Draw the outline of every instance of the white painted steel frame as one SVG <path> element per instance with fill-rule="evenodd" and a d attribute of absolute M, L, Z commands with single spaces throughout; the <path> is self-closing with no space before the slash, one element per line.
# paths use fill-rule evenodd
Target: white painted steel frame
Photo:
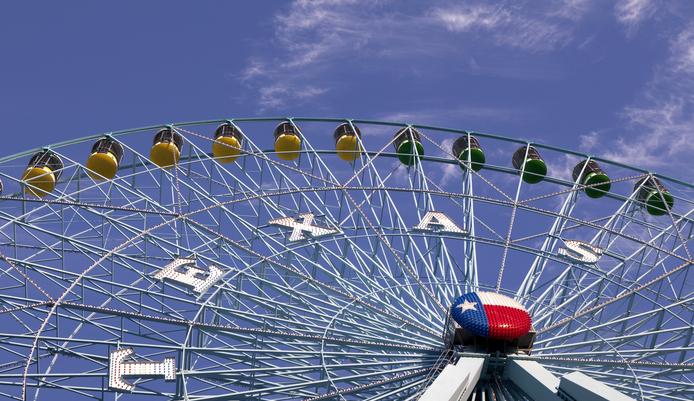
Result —
<path fill-rule="evenodd" d="M 355 120 L 291 118 L 303 140 L 301 157 L 295 162 L 279 161 L 270 149 L 271 127 L 283 118 L 230 120 L 244 134 L 244 154 L 232 165 L 221 164 L 209 155 L 215 121 L 169 125 L 186 139 L 178 167 L 165 171 L 151 164 L 146 156 L 155 127 L 109 133 L 124 144 L 125 156 L 116 180 L 97 183 L 87 176 L 82 161 L 97 135 L 50 146 L 66 164 L 56 191 L 44 199 L 24 197 L 17 177 L 30 152 L 0 158 L 0 177 L 5 185 L 0 207 L 0 395 L 9 399 L 133 399 L 152 397 L 197 400 L 252 399 L 292 400 L 297 399 L 417 399 L 439 370 L 455 355 L 444 349 L 441 336 L 449 303 L 460 293 L 477 289 L 497 289 L 515 296 L 530 309 L 539 336 L 530 357 L 559 376 L 569 371 L 580 371 L 640 400 L 684 400 L 694 395 L 693 377 L 691 243 L 694 236 L 692 185 L 660 176 L 676 198 L 675 209 L 659 219 L 647 216 L 633 193 L 611 192 L 603 204 L 617 205 L 614 209 L 588 204 L 580 185 L 551 172 L 543 183 L 530 186 L 505 161 L 494 160 L 497 150 L 531 143 L 475 132 L 490 153 L 483 171 L 463 170 L 450 153 L 450 140 L 470 132 L 417 125 L 426 153 L 411 167 L 401 166 L 393 154 L 392 133 L 407 124 Z M 115 394 L 108 386 L 108 355 L 113 350 L 132 347 L 138 360 L 160 361 L 173 356 L 177 365 L 175 384 L 154 377 L 135 380 L 133 392 Z M 155 279 L 154 274 L 176 258 L 193 256 L 201 266 L 220 266 L 225 276 L 203 295 L 178 284 Z M 291 231 L 267 224 L 270 220 L 311 212 L 320 224 L 341 229 L 338 235 L 289 241 Z M 344 121 L 358 125 L 364 134 L 359 140 L 365 151 L 352 165 L 338 160 L 327 133 Z M 606 250 L 595 265 L 576 264 L 556 254 L 564 239 L 583 239 Z M 411 230 L 432 209 L 444 211 L 468 233 L 465 237 Z M 472 396 L 499 394 L 509 399 L 526 399 L 522 391 L 499 376 L 480 384 Z M 632 184 L 648 172 L 595 158 L 609 170 L 618 171 L 612 185 Z M 584 155 L 532 143 L 544 152 L 579 157 Z M 535 216 L 537 229 L 529 229 L 527 216 Z M 518 260 L 530 259 L 519 275 Z"/>

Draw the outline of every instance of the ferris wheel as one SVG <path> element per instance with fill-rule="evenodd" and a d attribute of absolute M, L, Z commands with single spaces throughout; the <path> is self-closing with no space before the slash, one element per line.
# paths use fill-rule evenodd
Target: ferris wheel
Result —
<path fill-rule="evenodd" d="M 694 277 L 691 273 L 694 230 L 694 185 L 600 158 L 534 142 L 457 129 L 377 121 L 307 118 L 243 118 L 162 125 L 98 134 L 0 158 L 0 400 L 590 400 L 691 400 L 694 396 Z"/>

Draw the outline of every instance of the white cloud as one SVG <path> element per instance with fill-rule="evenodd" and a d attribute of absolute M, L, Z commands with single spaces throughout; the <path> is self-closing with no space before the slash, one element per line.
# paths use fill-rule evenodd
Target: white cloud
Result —
<path fill-rule="evenodd" d="M 674 40 L 672 44 L 673 70 L 678 73 L 689 74 L 690 80 L 694 75 L 694 25 L 690 25 L 687 29 L 683 30 Z"/>
<path fill-rule="evenodd" d="M 456 164 L 441 164 L 441 171 L 442 175 L 440 185 L 444 188 L 452 179 L 459 179 L 461 175 L 461 167 Z"/>
<path fill-rule="evenodd" d="M 449 121 L 453 119 L 465 123 L 465 120 L 478 119 L 490 119 L 507 121 L 512 120 L 519 120 L 534 117 L 533 112 L 519 107 L 515 108 L 501 107 L 465 106 L 455 105 L 447 108 L 426 108 L 413 111 L 402 111 L 377 115 L 375 118 L 379 120 L 393 122 L 402 122 L 407 124 L 430 125 L 436 126 L 440 125 L 443 120 Z M 463 129 L 474 129 L 475 127 L 468 127 Z"/>
<path fill-rule="evenodd" d="M 281 10 L 273 22 L 274 48 L 271 54 L 251 57 L 237 78 L 246 87 L 255 92 L 262 112 L 304 102 L 316 102 L 329 91 L 337 92 L 335 74 L 347 65 L 364 67 L 390 65 L 404 66 L 390 71 L 408 79 L 430 73 L 425 63 L 440 57 L 450 61 L 452 52 L 463 54 L 468 63 L 462 66 L 472 73 L 479 69 L 488 74 L 492 65 L 479 66 L 474 54 L 463 53 L 469 43 L 504 47 L 523 52 L 552 52 L 572 44 L 577 48 L 594 39 L 578 35 L 589 12 L 602 3 L 595 0 L 554 0 L 545 3 L 506 1 L 487 2 L 472 0 L 461 3 L 442 1 L 397 3 L 391 0 L 297 0 Z M 580 136 L 579 147 L 586 152 L 599 152 L 610 159 L 647 167 L 660 167 L 693 151 L 694 113 L 694 24 L 670 39 L 670 56 L 659 63 L 660 67 L 638 100 L 622 110 L 622 116 L 629 129 L 606 150 L 597 146 L 600 134 L 592 131 Z M 465 126 L 468 120 L 478 121 L 479 117 L 513 119 L 528 118 L 528 110 L 480 106 L 466 107 L 456 104 L 446 108 L 425 107 L 372 117 L 384 120 L 435 125 L 454 120 L 458 126 Z M 659 0 L 618 0 L 614 7 L 615 19 L 630 33 L 659 10 Z M 368 135 L 392 135 L 394 128 L 385 127 Z M 444 178 L 453 171 L 442 171 Z M 523 69 L 514 64 L 514 71 Z"/>
<path fill-rule="evenodd" d="M 680 176 L 691 170 L 691 156 L 694 152 L 694 65 L 694 23 L 679 32 L 670 42 L 670 56 L 662 62 L 661 66 L 639 100 L 624 109 L 623 114 L 630 131 L 618 139 L 615 149 L 606 152 L 605 157 L 629 164 L 664 169 L 663 173 Z"/>
<path fill-rule="evenodd" d="M 572 37 L 572 32 L 566 27 L 540 19 L 518 18 L 506 33 L 497 33 L 495 36 L 499 43 L 514 47 L 532 51 L 548 51 L 563 47 L 568 44 Z"/>
<path fill-rule="evenodd" d="M 548 51 L 563 47 L 571 41 L 576 24 L 590 8 L 591 0 L 565 0 L 553 3 L 548 6 L 540 6 L 536 3 L 520 6 L 516 3 L 499 2 L 494 5 L 487 3 L 456 5 L 435 8 L 431 14 L 433 20 L 438 22 L 451 32 L 477 34 L 482 38 L 490 38 L 498 45 L 511 47 L 529 51 Z"/>
<path fill-rule="evenodd" d="M 440 166 L 442 176 L 441 177 L 441 185 L 444 186 L 451 180 L 457 177 L 460 177 L 461 167 L 457 164 L 449 164 L 441 163 Z M 448 138 L 443 140 L 440 145 L 443 150 L 437 148 L 436 150 L 437 156 L 445 158 L 453 158 L 452 151 L 452 146 L 455 140 L 454 138 Z"/>
<path fill-rule="evenodd" d="M 429 73 L 423 60 L 435 58 L 450 58 L 450 54 L 459 54 L 469 41 L 481 42 L 528 51 L 550 51 L 564 46 L 571 41 L 576 22 L 589 8 L 592 0 L 556 0 L 548 5 L 539 6 L 534 3 L 520 4 L 503 0 L 491 5 L 485 2 L 475 2 L 468 6 L 452 5 L 447 1 L 419 2 L 396 2 L 392 0 L 297 0 L 278 12 L 273 21 L 272 53 L 262 56 L 255 55 L 247 60 L 247 64 L 237 76 L 238 81 L 246 88 L 258 93 L 258 101 L 264 109 L 277 109 L 291 104 L 281 94 L 296 92 L 307 93 L 301 100 L 317 99 L 339 81 L 334 79 L 334 72 L 348 65 L 362 66 L 403 65 L 392 73 L 414 76 Z M 308 90 L 308 86 L 319 90 Z"/>
<path fill-rule="evenodd" d="M 275 17 L 277 26 L 275 34 L 278 40 L 288 52 L 289 57 L 282 60 L 284 67 L 295 68 L 304 66 L 321 61 L 327 57 L 346 50 L 355 50 L 369 41 L 371 31 L 363 28 L 362 23 L 359 19 L 346 17 L 352 15 L 356 2 L 352 0 L 327 0 L 311 1 L 299 0 L 291 4 L 287 13 L 283 13 Z M 359 8 L 368 6 L 369 1 L 365 1 Z"/>
<path fill-rule="evenodd" d="M 298 100 L 307 100 L 321 95 L 327 91 L 327 89 L 310 86 L 302 87 L 296 87 L 279 83 L 274 83 L 260 88 L 259 91 L 260 96 L 259 103 L 262 108 L 274 108 L 282 106 L 289 100 L 295 101 Z"/>
<path fill-rule="evenodd" d="M 642 21 L 652 16 L 656 10 L 656 3 L 652 0 L 619 0 L 615 5 L 614 13 L 617 20 L 620 24 L 624 25 L 627 30 L 627 35 L 632 35 Z"/>
<path fill-rule="evenodd" d="M 583 151 L 588 152 L 594 150 L 596 146 L 599 142 L 599 133 L 596 131 L 591 131 L 591 132 L 579 136 L 579 149 Z"/>
<path fill-rule="evenodd" d="M 550 9 L 548 15 L 574 20 L 580 20 L 591 8 L 593 6 L 594 0 L 560 0 L 555 2 L 554 8 Z"/>
<path fill-rule="evenodd" d="M 377 0 L 360 2 L 353 0 L 298 0 L 293 2 L 274 17 L 272 33 L 274 37 L 272 54 L 262 57 L 254 56 L 247 61 L 247 65 L 238 76 L 239 83 L 258 93 L 257 100 L 261 107 L 260 112 L 264 112 L 268 109 L 277 109 L 318 98 L 329 90 L 327 83 L 321 80 L 320 66 L 334 60 L 355 55 L 361 46 L 367 44 L 374 33 L 365 23 L 365 19 L 359 14 L 375 4 Z"/>
<path fill-rule="evenodd" d="M 676 165 L 690 165 L 689 157 L 694 151 L 694 143 L 691 138 L 694 131 L 694 117 L 684 111 L 692 104 L 687 105 L 684 99 L 677 97 L 662 101 L 657 101 L 653 104 L 640 107 L 629 107 L 625 109 L 624 115 L 633 133 L 619 138 L 615 149 L 608 151 L 605 155 L 608 159 L 627 164 L 650 168 L 668 168 L 673 169 L 667 173 L 683 173 L 677 169 Z"/>
<path fill-rule="evenodd" d="M 463 6 L 450 9 L 438 8 L 433 11 L 432 16 L 442 22 L 448 30 L 456 32 L 465 32 L 472 29 L 481 28 L 492 29 L 509 22 L 511 20 L 511 16 L 509 12 L 500 7 L 494 7 L 487 5 L 479 5 L 475 6 Z"/>
<path fill-rule="evenodd" d="M 241 81 L 247 81 L 263 75 L 267 74 L 267 69 L 264 62 L 257 60 L 250 60 L 247 66 L 241 73 L 240 77 Z"/>

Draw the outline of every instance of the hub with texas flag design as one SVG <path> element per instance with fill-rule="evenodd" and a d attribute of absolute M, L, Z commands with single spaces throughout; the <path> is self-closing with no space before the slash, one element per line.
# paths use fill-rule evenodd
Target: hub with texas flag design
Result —
<path fill-rule="evenodd" d="M 476 335 L 501 340 L 514 340 L 528 333 L 531 328 L 531 318 L 526 309 L 518 302 L 506 296 L 496 293 L 479 291 L 467 293 L 457 298 L 451 308 L 451 314 L 453 318 L 460 326 Z"/>

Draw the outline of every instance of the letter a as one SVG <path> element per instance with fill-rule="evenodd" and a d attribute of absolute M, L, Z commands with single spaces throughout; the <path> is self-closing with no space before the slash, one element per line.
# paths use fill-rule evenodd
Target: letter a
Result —
<path fill-rule="evenodd" d="M 432 211 L 428 211 L 418 225 L 413 228 L 417 230 L 436 231 L 446 233 L 467 235 L 467 232 L 459 227 L 449 218 L 443 212 Z"/>

